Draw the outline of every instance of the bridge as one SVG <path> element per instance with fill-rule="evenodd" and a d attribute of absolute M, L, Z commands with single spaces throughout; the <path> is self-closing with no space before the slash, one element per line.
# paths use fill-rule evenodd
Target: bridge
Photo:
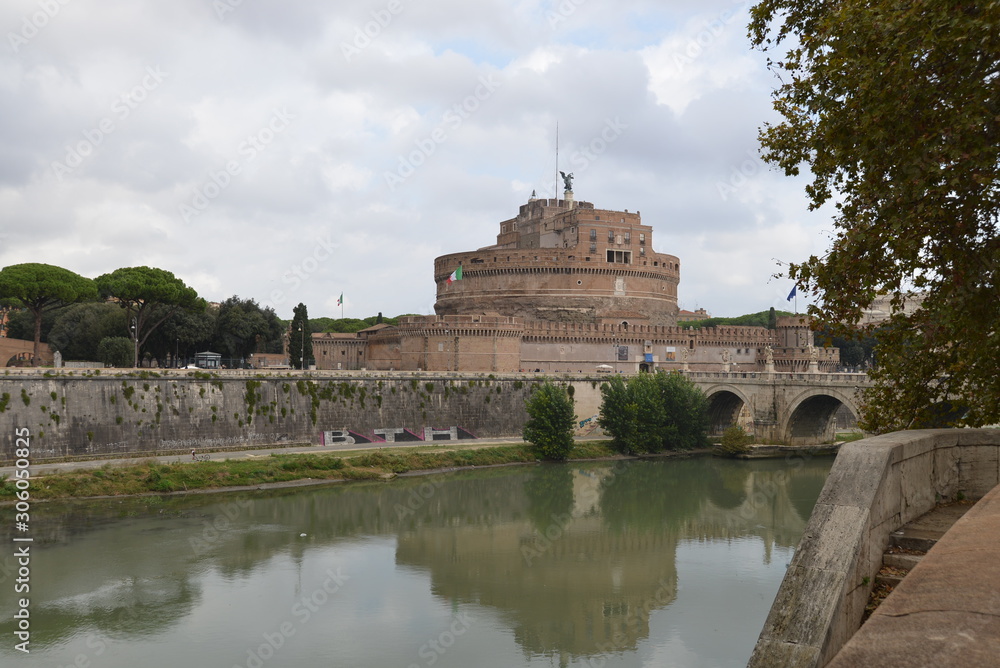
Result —
<path fill-rule="evenodd" d="M 710 430 L 716 434 L 735 424 L 747 425 L 758 439 L 791 445 L 804 445 L 831 442 L 835 439 L 836 423 L 833 417 L 843 405 L 856 417 L 859 409 L 859 391 L 870 386 L 871 382 L 865 373 L 844 373 L 704 372 L 684 372 L 685 376 L 704 392 L 709 402 Z"/>

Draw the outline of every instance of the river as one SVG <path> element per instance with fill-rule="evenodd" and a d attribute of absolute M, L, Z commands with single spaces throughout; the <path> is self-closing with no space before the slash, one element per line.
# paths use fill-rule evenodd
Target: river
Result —
<path fill-rule="evenodd" d="M 99 668 L 330 666 L 386 668 L 538 666 L 719 668 L 745 665 L 833 459 L 740 461 L 706 458 L 537 465 L 472 470 L 400 479 L 387 483 L 357 483 L 243 493 L 48 503 L 33 506 L 30 590 L 30 655 L 15 650 L 16 613 L 20 608 L 13 547 L 0 560 L 0 665 Z M 12 547 L 12 508 L 1 509 L 0 541 Z"/>

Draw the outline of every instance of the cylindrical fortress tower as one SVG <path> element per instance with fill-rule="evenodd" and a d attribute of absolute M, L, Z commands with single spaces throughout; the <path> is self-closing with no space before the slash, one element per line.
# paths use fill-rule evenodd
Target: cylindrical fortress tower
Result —
<path fill-rule="evenodd" d="M 613 319 L 641 320 L 653 325 L 675 325 L 677 313 L 677 291 L 680 274 L 678 257 L 652 251 L 652 227 L 642 225 L 639 213 L 595 209 L 592 204 L 565 199 L 531 200 L 520 208 L 519 216 L 501 223 L 496 245 L 477 250 L 446 255 L 435 259 L 435 280 L 437 287 L 436 313 L 441 316 L 491 312 L 523 318 L 527 321 L 598 322 Z M 461 280 L 448 280 L 460 266 Z"/>

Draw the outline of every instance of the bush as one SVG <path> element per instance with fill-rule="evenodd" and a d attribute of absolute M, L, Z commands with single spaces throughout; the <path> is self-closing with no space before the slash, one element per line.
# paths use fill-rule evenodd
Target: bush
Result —
<path fill-rule="evenodd" d="M 132 367 L 134 359 L 134 344 L 132 340 L 126 337 L 105 337 L 99 342 L 97 351 L 99 360 L 106 365 L 122 368 Z"/>
<path fill-rule="evenodd" d="M 752 436 L 745 431 L 739 426 L 734 425 L 727 428 L 723 434 L 720 445 L 716 448 L 720 453 L 730 455 L 736 455 L 750 452 L 750 445 L 752 441 Z"/>
<path fill-rule="evenodd" d="M 603 400 L 598 423 L 613 439 L 613 447 L 626 454 L 659 452 L 665 450 L 685 450 L 703 446 L 707 443 L 708 420 L 707 400 L 698 388 L 680 374 L 659 372 L 654 374 L 639 374 L 626 381 L 617 375 L 601 387 Z"/>
<path fill-rule="evenodd" d="M 575 411 L 573 401 L 566 390 L 547 381 L 535 390 L 525 401 L 525 407 L 529 416 L 523 430 L 523 440 L 532 443 L 544 459 L 553 460 L 565 460 L 574 446 Z"/>

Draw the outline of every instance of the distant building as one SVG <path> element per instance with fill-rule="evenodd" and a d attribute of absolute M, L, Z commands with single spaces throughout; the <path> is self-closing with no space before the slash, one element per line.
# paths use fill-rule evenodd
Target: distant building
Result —
<path fill-rule="evenodd" d="M 860 325 L 877 324 L 887 321 L 895 311 L 892 306 L 892 295 L 883 294 L 876 297 L 868 310 L 864 311 Z M 918 310 L 922 305 L 925 295 L 921 293 L 905 293 L 903 297 L 901 308 L 895 310 L 908 316 Z"/>
<path fill-rule="evenodd" d="M 693 322 L 708 319 L 712 316 L 703 308 L 701 308 L 694 311 L 684 310 L 679 310 L 677 318 L 677 322 Z"/>

